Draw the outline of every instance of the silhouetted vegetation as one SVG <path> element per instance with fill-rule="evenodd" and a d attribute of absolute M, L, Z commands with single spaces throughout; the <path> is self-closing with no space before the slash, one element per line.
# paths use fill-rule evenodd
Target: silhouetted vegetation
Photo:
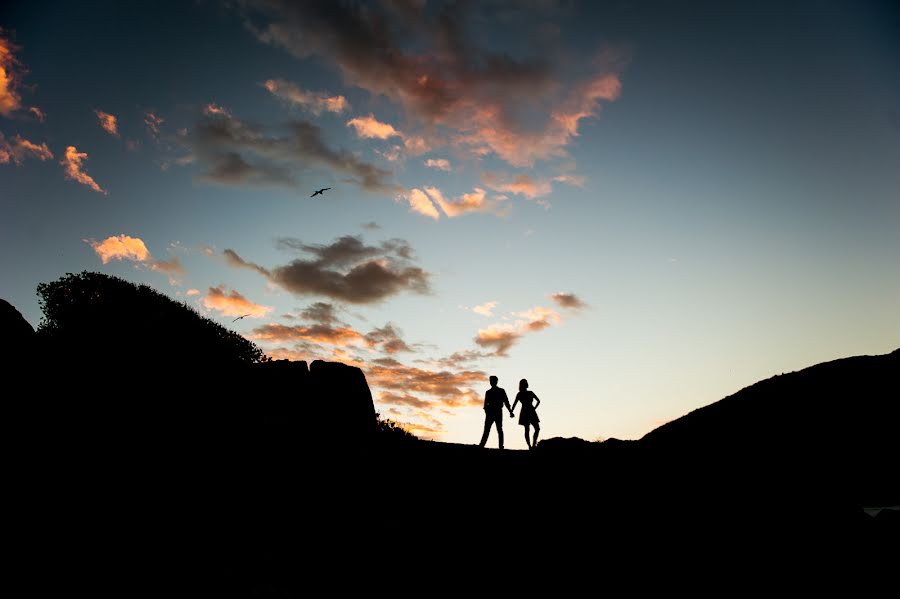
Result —
<path fill-rule="evenodd" d="M 43 317 L 38 329 L 39 334 L 62 350 L 74 352 L 73 357 L 83 357 L 92 351 L 92 357 L 115 361 L 150 359 L 175 364 L 214 363 L 220 365 L 257 363 L 267 360 L 260 348 L 240 335 L 201 315 L 187 304 L 175 301 L 146 285 L 136 285 L 119 278 L 103 274 L 83 271 L 77 274 L 68 273 L 56 281 L 38 284 L 37 292 Z"/>
<path fill-rule="evenodd" d="M 412 442 L 419 441 L 418 437 L 406 429 L 399 423 L 393 420 L 383 418 L 380 413 L 376 413 L 377 432 L 380 438 L 389 442 Z"/>

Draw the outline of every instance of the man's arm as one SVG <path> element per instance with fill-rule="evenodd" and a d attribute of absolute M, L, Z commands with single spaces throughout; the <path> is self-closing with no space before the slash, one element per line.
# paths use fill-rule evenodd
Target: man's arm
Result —
<path fill-rule="evenodd" d="M 503 391 L 503 401 L 505 405 L 510 412 L 512 412 L 512 409 L 509 402 L 508 397 L 504 389 Z"/>

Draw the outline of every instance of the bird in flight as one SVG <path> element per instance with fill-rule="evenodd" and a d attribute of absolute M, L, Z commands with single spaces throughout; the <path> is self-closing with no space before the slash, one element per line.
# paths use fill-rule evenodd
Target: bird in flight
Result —
<path fill-rule="evenodd" d="M 331 189 L 332 188 L 324 188 L 317 190 L 309 197 L 314 197 L 317 195 L 322 195 L 323 193 L 324 192 Z"/>
<path fill-rule="evenodd" d="M 249 313 L 240 316 L 234 319 L 232 322 L 236 322 L 238 320 L 245 318 L 246 316 L 250 316 L 250 314 Z"/>

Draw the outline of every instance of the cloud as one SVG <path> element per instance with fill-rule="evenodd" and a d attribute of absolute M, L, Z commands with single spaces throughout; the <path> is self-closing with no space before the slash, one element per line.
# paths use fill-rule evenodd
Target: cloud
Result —
<path fill-rule="evenodd" d="M 32 106 L 27 109 L 38 121 L 42 123 L 45 122 L 46 115 L 39 107 Z"/>
<path fill-rule="evenodd" d="M 362 344 L 366 341 L 363 335 L 350 327 L 342 326 L 332 326 L 328 324 L 320 324 L 293 326 L 287 326 L 279 324 L 267 324 L 254 329 L 252 337 L 256 340 L 282 342 L 305 341 L 340 346 L 355 344 Z"/>
<path fill-rule="evenodd" d="M 317 116 L 324 112 L 340 113 L 350 109 L 350 104 L 343 95 L 331 96 L 321 92 L 304 91 L 292 83 L 281 79 L 270 79 L 264 82 L 263 87 L 275 96 L 294 105 L 299 106 L 311 112 Z"/>
<path fill-rule="evenodd" d="M 226 109 L 214 103 L 207 103 L 203 108 L 203 113 L 208 116 L 222 115 L 223 116 L 230 116 L 230 112 Z"/>
<path fill-rule="evenodd" d="M 201 292 L 197 289 L 188 289 L 186 292 L 186 296 L 192 296 L 199 295 Z"/>
<path fill-rule="evenodd" d="M 551 308 L 538 306 L 521 312 L 512 313 L 518 319 L 511 323 L 496 323 L 478 331 L 474 341 L 478 346 L 492 350 L 494 355 L 500 357 L 507 357 L 510 349 L 526 334 L 539 331 L 562 322 L 561 315 Z"/>
<path fill-rule="evenodd" d="M 357 136 L 361 138 L 370 139 L 379 139 L 383 140 L 393 137 L 403 137 L 403 134 L 395 129 L 392 125 L 378 121 L 371 113 L 367 116 L 363 117 L 356 117 L 348 121 L 346 125 L 355 129 Z"/>
<path fill-rule="evenodd" d="M 585 186 L 586 180 L 585 176 L 566 173 L 554 177 L 553 180 L 564 183 L 571 186 L 582 188 Z"/>
<path fill-rule="evenodd" d="M 326 324 L 330 325 L 338 322 L 335 307 L 331 304 L 323 302 L 315 302 L 299 313 L 301 318 L 321 324 Z"/>
<path fill-rule="evenodd" d="M 25 71 L 15 55 L 20 48 L 12 43 L 9 39 L 3 36 L 3 30 L 0 28 L 0 115 L 9 117 L 21 107 L 21 96 L 18 91 L 20 80 Z"/>
<path fill-rule="evenodd" d="M 178 284 L 179 277 L 185 274 L 185 270 L 177 256 L 173 256 L 168 260 L 153 260 L 150 264 L 151 270 L 165 274 L 169 277 L 170 284 L 174 285 Z"/>
<path fill-rule="evenodd" d="M 472 192 L 453 199 L 446 199 L 438 188 L 432 187 L 425 187 L 425 191 L 428 195 L 441 209 L 447 217 L 452 218 L 471 213 L 488 213 L 500 216 L 506 213 L 505 207 L 495 200 L 487 199 L 485 190 L 477 187 Z"/>
<path fill-rule="evenodd" d="M 206 309 L 218 311 L 224 316 L 234 317 L 245 316 L 252 318 L 262 318 L 272 311 L 271 307 L 260 305 L 249 300 L 235 290 L 227 293 L 224 285 L 208 288 L 207 295 L 203 297 L 202 304 Z"/>
<path fill-rule="evenodd" d="M 373 221 L 371 221 L 361 225 L 363 229 L 367 230 L 372 231 L 380 230 L 381 228 L 379 224 Z"/>
<path fill-rule="evenodd" d="M 489 172 L 482 173 L 482 182 L 489 188 L 495 191 L 508 193 L 519 194 L 531 199 L 548 194 L 552 192 L 552 187 L 549 181 L 543 180 L 537 180 L 526 174 L 519 174 L 510 179 L 505 176 Z"/>
<path fill-rule="evenodd" d="M 364 368 L 366 377 L 372 386 L 396 394 L 418 394 L 433 397 L 432 405 L 450 407 L 482 406 L 482 399 L 471 389 L 475 385 L 486 385 L 487 376 L 484 372 L 476 370 L 434 370 L 405 365 L 395 360 L 390 362 L 368 363 Z"/>
<path fill-rule="evenodd" d="M 166 120 L 150 111 L 145 111 L 144 122 L 152 136 L 155 138 L 159 136 L 162 125 Z"/>
<path fill-rule="evenodd" d="M 243 185 L 247 184 L 296 186 L 295 175 L 306 171 L 313 165 L 325 167 L 344 174 L 342 181 L 355 185 L 368 191 L 381 192 L 395 191 L 397 187 L 388 183 L 391 173 L 364 161 L 344 150 L 335 150 L 325 145 L 320 128 L 305 121 L 293 121 L 286 124 L 279 134 L 272 134 L 260 127 L 228 115 L 214 115 L 200 123 L 181 140 L 207 169 L 199 176 L 206 181 L 227 185 Z"/>
<path fill-rule="evenodd" d="M 101 260 L 102 264 L 107 264 L 112 260 L 127 260 L 144 264 L 153 271 L 165 274 L 169 277 L 169 282 L 174 285 L 178 283 L 178 277 L 185 275 L 185 270 L 177 256 L 172 257 L 168 260 L 158 260 L 153 258 L 143 239 L 122 234 L 108 237 L 100 242 L 93 239 L 85 239 L 84 241 L 89 244 Z M 189 290 L 187 295 L 193 295 Z"/>
<path fill-rule="evenodd" d="M 448 172 L 450 172 L 452 169 L 451 165 L 449 161 L 445 159 L 427 159 L 424 163 L 426 167 L 432 168 Z"/>
<path fill-rule="evenodd" d="M 64 168 L 66 178 L 73 180 L 88 187 L 97 192 L 107 195 L 109 193 L 100 187 L 93 178 L 82 170 L 82 162 L 88 159 L 88 154 L 84 152 L 79 153 L 75 146 L 68 146 L 64 158 L 60 163 Z"/>
<path fill-rule="evenodd" d="M 302 60 L 314 54 L 337 67 L 346 84 L 364 89 L 374 97 L 385 97 L 402 107 L 411 128 L 418 127 L 433 146 L 445 138 L 458 149 L 479 157 L 491 152 L 514 167 L 530 167 L 537 161 L 567 156 L 566 148 L 578 134 L 580 122 L 598 115 L 602 103 L 617 100 L 621 89 L 619 74 L 625 62 L 619 54 L 608 50 L 584 58 L 584 50 L 563 48 L 567 36 L 548 38 L 525 56 L 496 50 L 496 40 L 509 30 L 508 9 L 491 3 L 449 4 L 423 9 L 398 9 L 397 4 L 294 3 L 287 0 L 258 0 L 246 2 L 248 24 L 261 41 L 281 47 Z M 552 19 L 553 3 L 537 4 L 527 16 L 522 11 L 516 25 L 517 37 L 538 37 Z M 580 59 L 571 59 L 576 50 Z"/>
<path fill-rule="evenodd" d="M 366 341 L 373 347 L 378 347 L 387 354 L 394 354 L 400 352 L 411 352 L 415 351 L 402 339 L 402 333 L 393 325 L 389 323 L 383 327 L 374 329 L 365 336 Z"/>
<path fill-rule="evenodd" d="M 279 246 L 296 250 L 307 255 L 284 265 L 268 269 L 243 259 L 234 250 L 226 249 L 223 253 L 226 263 L 235 267 L 252 269 L 263 275 L 271 282 L 297 295 L 317 295 L 356 304 L 367 304 L 376 303 L 405 291 L 423 294 L 430 292 L 430 274 L 421 268 L 413 265 L 412 249 L 404 240 L 389 240 L 377 246 L 365 245 L 358 237 L 344 236 L 328 245 L 310 245 L 294 239 L 279 239 Z"/>
<path fill-rule="evenodd" d="M 409 205 L 411 211 L 436 220 L 440 220 L 440 214 L 426 194 L 420 189 L 414 188 L 406 192 L 399 194 L 396 199 L 399 201 L 406 201 Z"/>
<path fill-rule="evenodd" d="M 482 304 L 474 306 L 471 311 L 475 313 L 486 317 L 491 316 L 494 308 L 498 305 L 498 301 L 489 301 Z"/>
<path fill-rule="evenodd" d="M 551 299 L 563 308 L 570 309 L 581 309 L 587 307 L 587 304 L 574 294 L 570 293 L 559 292 L 551 295 Z"/>
<path fill-rule="evenodd" d="M 7 140 L 0 131 L 0 164 L 6 164 L 12 162 L 17 166 L 21 166 L 26 158 L 34 158 L 41 161 L 53 159 L 53 155 L 45 143 L 37 144 L 23 138 L 17 134 L 12 140 Z"/>
<path fill-rule="evenodd" d="M 111 114 L 95 108 L 94 112 L 98 119 L 100 126 L 108 133 L 116 137 L 120 137 L 117 126 L 117 117 Z"/>
<path fill-rule="evenodd" d="M 93 240 L 85 240 L 94 250 L 96 254 L 100 257 L 102 263 L 106 264 L 111 260 L 128 260 L 142 262 L 147 261 L 151 259 L 151 255 L 143 240 L 123 234 L 109 237 L 100 242 Z"/>

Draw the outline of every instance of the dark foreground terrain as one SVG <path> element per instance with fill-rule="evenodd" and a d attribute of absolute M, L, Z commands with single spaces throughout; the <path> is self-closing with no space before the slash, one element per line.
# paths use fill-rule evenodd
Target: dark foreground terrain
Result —
<path fill-rule="evenodd" d="M 35 333 L 8 304 L 2 305 L 6 347 L 3 354 L 6 524 L 12 555 L 6 567 L 39 597 L 52 592 L 161 596 L 276 597 L 348 593 L 360 587 L 442 596 L 458 585 L 551 588 L 562 594 L 615 577 L 628 579 L 633 590 L 654 587 L 675 572 L 709 580 L 709 572 L 738 572 L 748 582 L 774 573 L 805 576 L 823 585 L 836 576 L 865 577 L 895 571 L 899 511 L 885 510 L 872 518 L 863 507 L 900 504 L 898 418 L 900 353 L 849 358 L 768 379 L 657 429 L 638 441 L 549 439 L 531 453 L 418 441 L 379 426 L 363 371 L 337 363 L 260 362 L 249 346 L 165 303 L 146 309 L 145 345 L 131 346 L 103 302 L 133 292 L 105 279 L 67 282 L 57 301 L 56 319 Z M 170 308 L 180 314 L 177 329 L 171 329 Z M 207 343 L 212 360 L 192 350 Z"/>

